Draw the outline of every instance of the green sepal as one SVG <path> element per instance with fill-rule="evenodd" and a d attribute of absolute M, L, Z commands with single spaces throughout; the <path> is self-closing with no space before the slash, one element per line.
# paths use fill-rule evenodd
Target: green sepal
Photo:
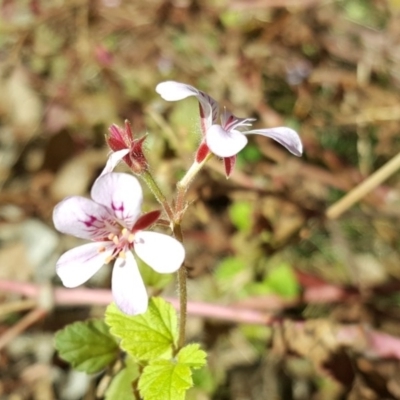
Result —
<path fill-rule="evenodd" d="M 67 326 L 55 334 L 55 346 L 59 354 L 60 358 L 70 363 L 74 369 L 90 374 L 99 372 L 115 361 L 119 353 L 119 347 L 117 342 L 114 337 L 110 334 L 108 326 L 101 320 L 89 320 L 82 322 L 76 322 Z"/>
<path fill-rule="evenodd" d="M 171 357 L 175 348 L 178 334 L 177 329 L 177 315 L 172 305 L 161 298 L 151 298 L 146 312 L 140 315 L 134 316 L 129 316 L 123 313 L 113 304 L 107 307 L 105 318 L 106 322 L 110 327 L 111 333 L 115 336 L 121 339 L 121 348 L 138 361 L 147 361 L 158 358 L 162 358 L 167 359 Z"/>

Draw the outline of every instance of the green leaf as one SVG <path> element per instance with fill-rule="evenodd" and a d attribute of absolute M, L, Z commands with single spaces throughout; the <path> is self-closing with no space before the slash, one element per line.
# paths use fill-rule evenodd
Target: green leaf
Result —
<path fill-rule="evenodd" d="M 236 257 L 226 257 L 219 263 L 214 273 L 214 277 L 219 281 L 223 282 L 231 279 L 239 273 L 244 270 L 245 266 L 244 262 Z"/>
<path fill-rule="evenodd" d="M 142 375 L 139 381 L 139 391 L 145 400 L 184 400 L 186 391 L 193 386 L 192 372 L 191 368 L 195 369 L 203 367 L 206 362 L 206 353 L 199 348 L 199 344 L 189 344 L 180 350 L 175 360 L 158 360 L 152 361 L 149 365 L 145 367 Z"/>
<path fill-rule="evenodd" d="M 113 379 L 105 394 L 105 400 L 135 400 L 135 397 L 133 393 L 133 389 L 132 382 L 139 377 L 139 370 L 137 365 L 129 356 L 126 360 L 126 366 L 120 371 L 117 374 Z"/>
<path fill-rule="evenodd" d="M 62 330 L 57 332 L 55 336 L 55 346 L 59 353 L 60 357 L 71 364 L 76 370 L 88 373 L 95 373 L 100 371 L 109 365 L 118 357 L 119 349 L 117 341 L 110 335 L 108 326 L 101 320 L 90 320 L 83 322 L 77 322 L 67 326 Z"/>
<path fill-rule="evenodd" d="M 177 356 L 178 363 L 186 365 L 194 369 L 202 368 L 206 363 L 206 359 L 207 355 L 204 351 L 199 348 L 199 344 L 195 343 L 187 345 L 180 350 Z"/>
<path fill-rule="evenodd" d="M 249 202 L 245 201 L 237 201 L 230 207 L 229 212 L 230 218 L 232 222 L 239 231 L 247 231 L 251 229 L 252 223 L 252 212 L 253 206 Z"/>
<path fill-rule="evenodd" d="M 273 293 L 284 297 L 291 298 L 298 296 L 300 292 L 300 287 L 296 277 L 290 265 L 283 263 L 273 268 L 267 276 L 262 282 L 253 282 L 247 286 L 247 293 L 254 295 L 261 295 Z"/>
<path fill-rule="evenodd" d="M 201 369 L 194 370 L 192 376 L 194 388 L 199 390 L 203 390 L 210 394 L 214 393 L 218 385 L 218 377 L 208 368 L 203 368 Z M 197 396 L 193 398 L 197 400 Z"/>
<path fill-rule="evenodd" d="M 194 384 L 191 375 L 191 370 L 189 366 L 177 363 L 172 360 L 156 360 L 144 368 L 143 373 L 139 381 L 139 391 L 144 400 L 184 400 L 186 391 Z"/>
<path fill-rule="evenodd" d="M 112 334 L 121 339 L 121 348 L 137 360 L 146 361 L 157 358 L 168 358 L 172 356 L 172 351 L 176 345 L 177 337 L 177 319 L 176 312 L 172 306 L 161 298 L 151 298 L 146 313 L 135 316 L 129 316 L 123 313 L 113 304 L 107 307 L 105 319 L 110 328 Z"/>
<path fill-rule="evenodd" d="M 300 291 L 300 288 L 298 282 L 291 266 L 287 264 L 283 263 L 272 269 L 267 278 L 265 282 L 268 286 L 272 292 L 286 297 L 294 297 L 298 295 Z"/>
<path fill-rule="evenodd" d="M 259 161 L 264 157 L 259 149 L 259 147 L 253 144 L 248 144 L 239 154 L 241 159 L 246 163 L 254 163 Z"/>

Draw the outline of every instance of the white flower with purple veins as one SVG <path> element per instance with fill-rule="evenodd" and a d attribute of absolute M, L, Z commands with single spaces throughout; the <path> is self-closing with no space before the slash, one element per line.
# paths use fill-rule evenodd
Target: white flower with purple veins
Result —
<path fill-rule="evenodd" d="M 204 139 L 199 148 L 196 158 L 198 162 L 202 161 L 207 154 L 208 149 L 216 155 L 224 159 L 227 177 L 231 174 L 235 161 L 236 155 L 245 147 L 248 142 L 247 135 L 252 134 L 256 134 L 271 138 L 278 142 L 294 155 L 298 156 L 302 156 L 302 144 L 298 134 L 292 129 L 285 127 L 279 127 L 267 129 L 258 129 L 252 130 L 248 129 L 256 119 L 250 118 L 237 118 L 225 109 L 221 115 L 221 123 L 218 125 L 218 104 L 212 97 L 201 91 L 189 85 L 173 81 L 166 81 L 157 85 L 156 90 L 164 100 L 171 101 L 177 101 L 192 96 L 196 97 L 199 101 L 200 109 L 201 125 Z"/>
<path fill-rule="evenodd" d="M 85 244 L 64 253 L 57 262 L 56 270 L 64 286 L 71 288 L 81 285 L 91 277 L 104 265 L 114 261 L 112 276 L 112 294 L 117 305 L 125 314 L 134 315 L 146 312 L 148 302 L 147 292 L 131 250 L 158 273 L 172 273 L 179 269 L 185 257 L 185 252 L 181 243 L 168 235 L 143 230 L 156 222 L 160 215 L 160 210 L 141 215 L 142 189 L 137 179 L 131 175 L 123 173 L 106 173 L 98 178 L 92 187 L 91 194 L 92 199 L 76 196 L 66 198 L 55 207 L 53 214 L 54 225 L 58 231 L 94 242 Z"/>

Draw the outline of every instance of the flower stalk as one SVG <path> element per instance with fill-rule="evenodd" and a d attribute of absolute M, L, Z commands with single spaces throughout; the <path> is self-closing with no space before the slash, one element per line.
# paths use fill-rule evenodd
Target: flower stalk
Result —
<path fill-rule="evenodd" d="M 213 154 L 209 152 L 206 157 L 200 162 L 195 161 L 181 180 L 177 184 L 177 194 L 175 202 L 175 214 L 176 222 L 180 223 L 186 210 L 186 202 L 185 197 L 188 189 L 191 183 L 200 170 L 201 170 L 208 160 L 212 158 Z"/>
<path fill-rule="evenodd" d="M 147 185 L 155 197 L 157 201 L 161 204 L 170 221 L 174 221 L 174 214 L 165 196 L 154 179 L 151 173 L 147 170 L 140 175 L 140 176 L 144 181 Z"/>

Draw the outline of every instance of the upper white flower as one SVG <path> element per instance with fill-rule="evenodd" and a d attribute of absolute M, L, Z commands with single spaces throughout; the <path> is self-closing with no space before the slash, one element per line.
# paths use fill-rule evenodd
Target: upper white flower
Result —
<path fill-rule="evenodd" d="M 234 156 L 240 152 L 246 145 L 248 141 L 246 135 L 251 134 L 257 134 L 274 139 L 294 155 L 301 156 L 303 150 L 301 141 L 297 133 L 292 129 L 285 127 L 280 127 L 265 129 L 248 130 L 244 127 L 250 127 L 255 119 L 249 118 L 237 118 L 232 114 L 225 110 L 221 116 L 221 123 L 217 125 L 218 119 L 218 104 L 212 97 L 201 91 L 189 85 L 173 81 L 166 81 L 157 85 L 156 90 L 162 98 L 168 101 L 174 101 L 181 100 L 190 96 L 195 96 L 198 100 L 200 104 L 202 127 L 205 137 L 206 143 L 211 152 L 220 157 L 225 158 Z"/>
<path fill-rule="evenodd" d="M 53 219 L 56 229 L 64 233 L 93 241 L 68 251 L 61 256 L 56 265 L 57 273 L 65 286 L 71 288 L 83 284 L 105 264 L 115 260 L 112 276 L 112 291 L 114 299 L 119 308 L 127 314 L 133 315 L 145 312 L 148 304 L 148 295 L 131 250 L 135 251 L 136 255 L 156 271 L 160 273 L 172 273 L 179 269 L 185 257 L 185 252 L 182 244 L 172 237 L 160 233 L 143 231 L 158 219 L 160 212 L 154 211 L 141 216 L 142 190 L 138 180 L 131 175 L 122 173 L 105 173 L 96 180 L 91 191 L 92 200 L 82 197 L 75 196 L 67 198 L 56 206 L 53 213 Z"/>

